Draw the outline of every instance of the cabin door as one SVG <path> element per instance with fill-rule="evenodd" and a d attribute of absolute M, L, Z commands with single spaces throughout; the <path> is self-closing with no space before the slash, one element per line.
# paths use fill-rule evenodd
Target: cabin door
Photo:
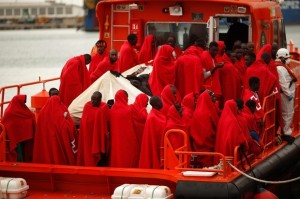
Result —
<path fill-rule="evenodd" d="M 224 41 L 226 46 L 226 50 L 231 50 L 235 41 L 239 40 L 243 43 L 248 43 L 246 42 L 251 41 L 252 35 L 251 19 L 250 15 L 216 15 L 218 16 L 211 17 L 207 23 L 207 26 L 209 30 L 209 41 Z"/>

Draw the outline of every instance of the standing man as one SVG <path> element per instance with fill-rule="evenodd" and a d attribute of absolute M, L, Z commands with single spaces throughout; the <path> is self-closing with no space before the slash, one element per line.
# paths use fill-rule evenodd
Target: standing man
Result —
<path fill-rule="evenodd" d="M 80 123 L 80 129 L 78 149 L 77 160 L 77 165 L 86 166 L 96 166 L 100 163 L 100 159 L 104 163 L 108 152 L 108 123 L 109 115 L 108 111 L 109 111 L 107 104 L 101 101 L 102 99 L 102 95 L 99 91 L 95 91 L 91 96 L 91 100 L 86 103 L 83 109 L 82 117 Z"/>
<path fill-rule="evenodd" d="M 91 57 L 88 53 L 83 55 L 77 56 L 70 59 L 67 62 L 64 66 L 61 73 L 60 80 L 60 87 L 59 89 L 62 102 L 68 107 L 76 97 L 80 95 L 84 90 L 90 86 L 90 78 L 86 65 L 88 65 L 91 61 Z"/>
<path fill-rule="evenodd" d="M 277 52 L 276 57 L 276 62 L 279 79 L 279 83 L 281 88 L 281 91 L 282 111 L 283 127 L 282 131 L 283 135 L 282 137 L 284 141 L 285 139 L 290 145 L 294 140 L 295 138 L 291 136 L 292 132 L 291 125 L 293 119 L 294 111 L 294 107 L 295 87 L 295 83 L 297 79 L 295 75 L 291 70 L 288 65 L 290 62 L 290 55 L 288 50 L 284 48 L 280 48 Z"/>
<path fill-rule="evenodd" d="M 214 41 L 209 44 L 209 49 L 208 51 L 204 51 L 201 55 L 201 60 L 203 69 L 204 79 L 204 86 L 205 88 L 210 90 L 215 93 L 215 94 L 219 101 L 222 95 L 221 91 L 220 78 L 220 72 L 216 69 L 223 67 L 224 63 L 225 62 L 221 62 L 217 63 L 216 56 L 218 52 L 218 43 Z"/>
<path fill-rule="evenodd" d="M 174 35 L 170 35 L 167 39 L 166 45 L 167 44 L 173 47 L 174 49 L 175 54 L 174 57 L 176 59 L 182 55 L 182 51 L 180 47 L 176 45 L 176 37 Z"/>
<path fill-rule="evenodd" d="M 106 51 L 107 45 L 105 41 L 103 40 L 98 40 L 95 45 L 97 49 L 97 53 L 93 55 L 92 54 L 92 59 L 90 64 L 89 67 L 89 73 L 90 75 L 96 70 L 97 66 L 100 62 L 104 60 L 105 57 L 108 57 L 108 52 Z"/>
<path fill-rule="evenodd" d="M 117 71 L 121 73 L 139 64 L 138 57 L 138 55 L 135 48 L 136 45 L 138 40 L 137 36 L 134 34 L 129 34 L 127 38 L 127 41 L 121 46 L 119 60 L 119 71 Z"/>

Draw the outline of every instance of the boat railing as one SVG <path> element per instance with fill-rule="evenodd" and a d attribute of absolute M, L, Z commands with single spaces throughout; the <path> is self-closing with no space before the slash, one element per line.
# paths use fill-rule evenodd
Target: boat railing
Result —
<path fill-rule="evenodd" d="M 6 159 L 6 141 L 7 143 L 6 137 L 6 133 L 4 125 L 0 123 L 0 162 L 4 162 Z"/>
<path fill-rule="evenodd" d="M 6 93 L 8 92 L 12 92 L 13 96 L 20 94 L 22 90 L 21 89 L 25 87 L 28 87 L 36 85 L 41 85 L 42 83 L 43 88 L 45 88 L 45 84 L 49 82 L 52 82 L 60 79 L 59 77 L 55 78 L 53 78 L 42 80 L 39 76 L 39 80 L 22 84 L 19 84 L 7 86 L 0 88 L 0 93 L 1 97 L 0 102 L 0 119 L 2 118 L 4 113 L 5 107 L 7 105 L 10 103 L 11 99 L 6 99 Z"/>
<path fill-rule="evenodd" d="M 276 129 L 276 93 L 272 93 L 264 98 L 263 104 L 262 108 L 264 112 L 263 120 L 264 126 L 261 137 L 262 141 L 262 142 L 264 145 L 264 150 L 266 150 L 273 147 L 275 143 Z"/>

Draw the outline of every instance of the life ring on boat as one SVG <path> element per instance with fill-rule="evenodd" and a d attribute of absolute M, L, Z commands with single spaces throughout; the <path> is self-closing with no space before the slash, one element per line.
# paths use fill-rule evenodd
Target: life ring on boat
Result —
<path fill-rule="evenodd" d="M 279 199 L 278 197 L 271 192 L 263 188 L 258 188 L 258 193 L 255 194 L 253 198 L 254 199 Z"/>

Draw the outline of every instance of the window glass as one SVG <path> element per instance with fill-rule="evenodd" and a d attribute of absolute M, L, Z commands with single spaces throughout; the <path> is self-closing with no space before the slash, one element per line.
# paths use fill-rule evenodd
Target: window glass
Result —
<path fill-rule="evenodd" d="M 33 15 L 37 15 L 37 8 L 32 8 L 31 11 L 32 16 Z"/>
<path fill-rule="evenodd" d="M 7 10 L 6 8 L 6 16 L 12 16 L 12 9 L 8 8 Z"/>
<path fill-rule="evenodd" d="M 278 29 L 278 22 L 279 21 L 275 20 L 273 22 L 273 42 L 275 42 L 279 44 L 280 43 L 282 43 L 278 41 L 278 32 L 279 34 Z"/>
<path fill-rule="evenodd" d="M 14 11 L 14 15 L 16 16 L 20 16 L 21 14 L 20 9 L 19 8 L 15 8 Z"/>
<path fill-rule="evenodd" d="M 54 8 L 53 7 L 49 7 L 48 10 L 48 14 L 50 15 L 54 15 Z"/>
<path fill-rule="evenodd" d="M 72 14 L 72 7 L 66 7 L 66 14 Z"/>
<path fill-rule="evenodd" d="M 286 35 L 284 23 L 283 19 L 281 19 L 279 23 L 279 28 L 280 34 L 279 39 L 280 37 L 280 47 L 282 48 L 286 48 L 287 46 Z"/>
<path fill-rule="evenodd" d="M 40 8 L 39 13 L 41 15 L 45 15 L 46 13 L 46 9 L 44 8 Z"/>
<path fill-rule="evenodd" d="M 56 9 L 56 13 L 60 15 L 64 14 L 63 13 L 63 8 L 61 7 L 57 7 Z"/>
<path fill-rule="evenodd" d="M 171 35 L 175 36 L 177 39 L 177 45 L 183 50 L 185 50 L 189 45 L 193 44 L 196 39 L 202 39 L 206 41 L 208 41 L 208 31 L 206 27 L 206 23 L 200 24 L 202 23 L 191 23 L 187 22 L 175 23 L 151 23 L 151 22 L 146 24 L 146 35 L 152 34 L 156 36 L 157 41 L 158 45 L 162 45 L 166 43 L 168 37 Z"/>
<path fill-rule="evenodd" d="M 0 16 L 4 16 L 4 9 L 0 9 Z"/>

